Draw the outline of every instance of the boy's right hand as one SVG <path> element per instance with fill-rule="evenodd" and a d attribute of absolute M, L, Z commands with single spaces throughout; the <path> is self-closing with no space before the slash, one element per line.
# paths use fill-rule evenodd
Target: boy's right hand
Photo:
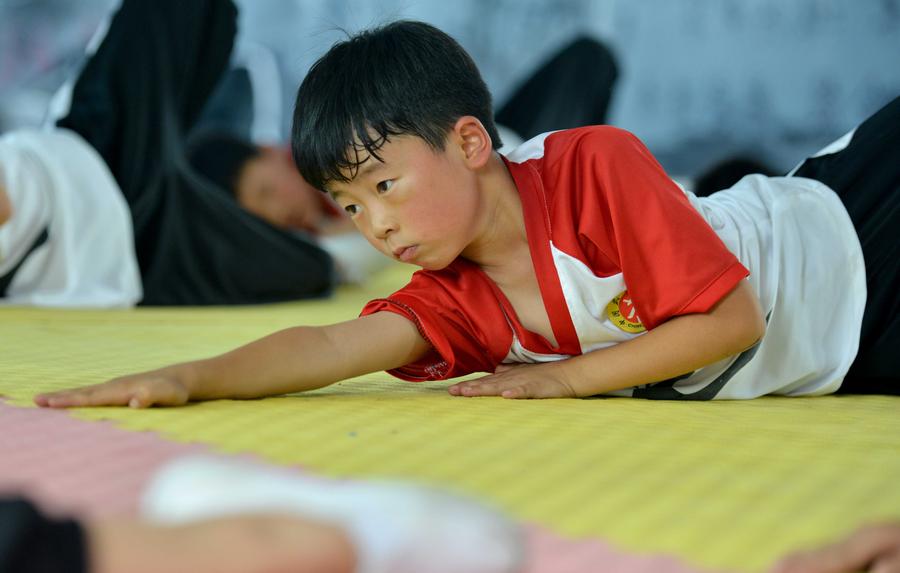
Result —
<path fill-rule="evenodd" d="M 177 371 L 172 368 L 164 368 L 143 373 L 117 378 L 101 384 L 38 395 L 34 397 L 34 402 L 40 407 L 61 408 L 95 406 L 128 406 L 134 408 L 143 408 L 151 406 L 178 406 L 187 403 L 190 398 L 189 388 Z"/>

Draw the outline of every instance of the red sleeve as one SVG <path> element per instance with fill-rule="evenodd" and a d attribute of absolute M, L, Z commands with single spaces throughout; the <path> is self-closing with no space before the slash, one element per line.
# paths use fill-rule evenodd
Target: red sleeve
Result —
<path fill-rule="evenodd" d="M 730 251 L 644 146 L 634 135 L 617 128 L 603 126 L 578 130 L 571 149 L 549 164 L 547 169 L 555 180 L 571 180 L 569 188 L 577 190 L 571 203 L 551 201 L 557 211 L 550 218 L 568 217 L 576 221 L 578 240 L 584 251 L 601 266 L 619 267 L 643 325 L 649 330 L 675 316 L 708 311 L 750 273 Z"/>
<path fill-rule="evenodd" d="M 407 285 L 387 298 L 370 301 L 362 310 L 361 316 L 383 311 L 393 312 L 407 318 L 415 323 L 420 333 L 432 346 L 432 351 L 418 361 L 390 371 L 393 376 L 410 381 L 441 380 L 478 372 L 492 372 L 505 357 L 511 345 L 512 334 L 500 305 L 483 275 L 471 268 L 471 263 L 457 261 L 442 271 L 417 271 Z"/>

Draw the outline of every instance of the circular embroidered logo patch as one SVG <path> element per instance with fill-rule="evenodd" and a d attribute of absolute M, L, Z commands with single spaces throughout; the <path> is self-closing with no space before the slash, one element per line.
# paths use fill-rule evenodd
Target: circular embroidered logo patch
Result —
<path fill-rule="evenodd" d="M 631 298 L 626 290 L 619 294 L 609 302 L 606 308 L 607 315 L 610 321 L 623 331 L 630 333 L 638 333 L 646 330 L 640 320 Z"/>

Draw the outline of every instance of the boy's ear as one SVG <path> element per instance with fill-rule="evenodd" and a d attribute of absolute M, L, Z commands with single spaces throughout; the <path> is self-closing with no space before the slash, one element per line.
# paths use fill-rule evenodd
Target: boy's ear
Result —
<path fill-rule="evenodd" d="M 490 137 L 480 120 L 473 116 L 463 116 L 458 119 L 453 128 L 455 139 L 464 155 L 464 160 L 470 168 L 477 169 L 486 165 L 493 152 L 492 142 Z"/>

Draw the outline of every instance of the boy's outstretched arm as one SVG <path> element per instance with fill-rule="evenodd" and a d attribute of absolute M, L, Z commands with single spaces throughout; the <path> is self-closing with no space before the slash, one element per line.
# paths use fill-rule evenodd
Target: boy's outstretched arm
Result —
<path fill-rule="evenodd" d="M 173 365 L 155 370 L 114 379 L 102 384 L 35 396 L 35 403 L 43 407 L 116 406 L 146 407 L 153 405 L 182 405 L 189 401 L 228 398 L 246 399 L 315 389 L 362 374 L 399 367 L 419 359 L 430 347 L 412 322 L 394 313 L 381 312 L 342 323 L 319 327 L 295 327 L 280 331 L 216 357 Z"/>
<path fill-rule="evenodd" d="M 505 367 L 486 377 L 456 384 L 449 388 L 450 394 L 465 396 L 499 395 L 508 398 L 534 398 L 590 396 L 668 379 L 697 369 L 741 352 L 761 339 L 765 330 L 765 321 L 757 298 L 748 281 L 743 280 L 708 312 L 675 317 L 643 335 L 626 342 L 561 361 L 540 364 Z"/>

